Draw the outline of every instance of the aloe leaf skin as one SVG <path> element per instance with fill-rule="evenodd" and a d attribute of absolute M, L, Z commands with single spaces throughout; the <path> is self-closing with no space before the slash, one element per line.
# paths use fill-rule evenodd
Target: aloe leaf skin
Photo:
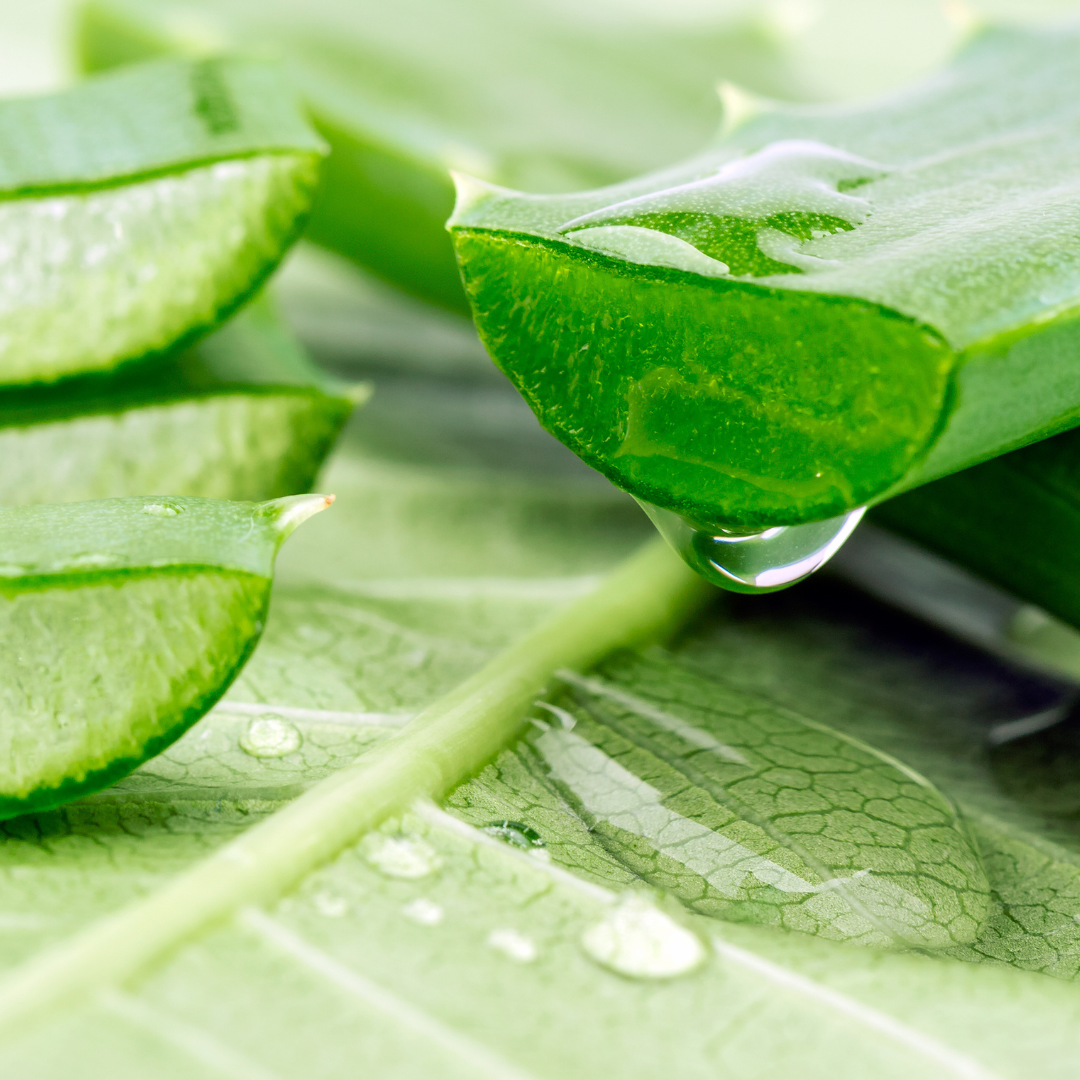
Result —
<path fill-rule="evenodd" d="M 111 371 L 123 363 L 192 342 L 225 318 L 260 287 L 304 226 L 325 146 L 306 123 L 280 70 L 270 63 L 218 58 L 196 62 L 162 60 L 96 78 L 70 90 L 37 98 L 13 99 L 0 105 L 0 143 L 4 148 L 0 179 L 0 225 L 6 241 L 0 255 L 0 385 L 50 383 L 67 376 Z"/>
<path fill-rule="evenodd" d="M 742 81 L 761 94 L 801 97 L 809 91 L 804 79 L 785 63 L 782 42 L 752 20 L 712 17 L 692 26 L 658 25 L 624 7 L 609 16 L 570 11 L 555 2 L 433 5 L 418 0 L 393 6 L 321 0 L 298 9 L 283 0 L 255 6 L 240 2 L 169 4 L 110 0 L 81 6 L 76 40 L 84 67 L 96 70 L 163 52 L 187 54 L 257 45 L 283 55 L 307 100 L 315 123 L 332 148 L 311 223 L 310 236 L 417 295 L 458 311 L 467 308 L 443 225 L 454 204 L 448 168 L 463 168 L 497 182 L 533 190 L 568 190 L 621 180 L 691 153 L 711 140 L 721 117 L 714 88 L 721 76 Z"/>
<path fill-rule="evenodd" d="M 1077 541 L 1080 536 L 1080 490 L 1077 485 L 1080 433 L 1074 429 L 900 495 L 873 508 L 874 520 L 940 554 L 1074 626 L 1080 626 L 1080 558 Z"/>
<path fill-rule="evenodd" d="M 274 558 L 283 539 L 305 518 L 329 505 L 327 497 L 306 495 L 257 504 L 185 498 L 108 500 L 0 509 L 0 638 L 5 641 L 0 744 L 6 767 L 0 775 L 0 819 L 52 808 L 110 785 L 176 740 L 219 699 L 249 657 L 266 623 Z"/>
<path fill-rule="evenodd" d="M 549 430 L 623 489 L 701 524 L 745 532 L 829 518 L 1074 425 L 1080 392 L 1075 377 L 1077 266 L 1070 228 L 1080 197 L 1060 176 L 1071 175 L 1078 97 L 1070 90 L 1078 31 L 1072 25 L 1048 30 L 985 30 L 943 71 L 878 103 L 830 108 L 782 108 L 750 119 L 714 151 L 675 168 L 621 186 L 572 196 L 526 196 L 463 178 L 451 228 L 482 339 Z"/>
<path fill-rule="evenodd" d="M 310 490 L 321 465 L 353 408 L 367 398 L 367 386 L 338 384 L 316 369 L 264 294 L 244 308 L 223 327 L 188 350 L 180 350 L 157 362 L 128 366 L 110 375 L 66 380 L 51 387 L 9 391 L 0 398 L 0 504 L 15 505 L 159 494 L 256 501 Z"/>

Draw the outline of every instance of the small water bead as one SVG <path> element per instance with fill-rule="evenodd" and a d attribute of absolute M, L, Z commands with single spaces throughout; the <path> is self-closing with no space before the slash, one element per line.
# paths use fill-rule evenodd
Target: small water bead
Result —
<path fill-rule="evenodd" d="M 426 898 L 421 897 L 412 901 L 402 909 L 404 915 L 411 920 L 423 926 L 434 926 L 440 924 L 444 917 L 444 910 L 440 905 Z"/>
<path fill-rule="evenodd" d="M 507 820 L 499 820 L 490 823 L 481 829 L 484 833 L 518 848 L 531 851 L 544 848 L 544 842 L 539 833 L 529 826 L 519 822 Z"/>
<path fill-rule="evenodd" d="M 82 570 L 103 569 L 123 564 L 126 560 L 126 556 L 116 553 L 86 552 L 76 554 L 60 561 L 53 563 L 50 568 L 55 571 L 68 570 Z"/>
<path fill-rule="evenodd" d="M 497 929 L 490 934 L 487 939 L 487 944 L 509 958 L 520 963 L 529 963 L 535 960 L 538 954 L 537 947 L 530 938 L 513 929 Z"/>
<path fill-rule="evenodd" d="M 321 915 L 331 918 L 341 918 L 347 913 L 349 905 L 345 898 L 327 893 L 319 893 L 314 898 L 313 902 L 316 909 Z"/>
<path fill-rule="evenodd" d="M 141 512 L 147 515 L 168 518 L 179 516 L 183 511 L 183 507 L 175 503 L 163 501 L 149 502 L 143 506 Z"/>
<path fill-rule="evenodd" d="M 582 948 L 596 962 L 619 974 L 636 978 L 665 979 L 683 975 L 698 967 L 706 958 L 705 947 L 700 939 L 641 896 L 629 896 L 621 901 L 605 919 L 586 930 L 581 939 Z"/>
<path fill-rule="evenodd" d="M 441 865 L 441 860 L 437 852 L 425 841 L 418 837 L 379 835 L 366 839 L 361 852 L 370 865 L 389 877 L 405 879 L 419 879 L 434 873 Z"/>
<path fill-rule="evenodd" d="M 730 591 L 745 593 L 767 593 L 793 585 L 820 568 L 837 552 L 854 530 L 865 512 L 865 507 L 824 521 L 771 528 L 758 533 L 738 535 L 705 530 L 675 513 L 638 500 L 662 536 L 689 566 L 711 583 Z"/>
<path fill-rule="evenodd" d="M 302 742 L 302 736 L 296 727 L 279 716 L 267 715 L 252 720 L 239 740 L 240 748 L 253 757 L 262 758 L 281 758 L 298 750 Z"/>

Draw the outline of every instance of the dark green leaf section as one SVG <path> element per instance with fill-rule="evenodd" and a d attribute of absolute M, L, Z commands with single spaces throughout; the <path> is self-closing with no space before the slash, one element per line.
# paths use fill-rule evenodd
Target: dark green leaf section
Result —
<path fill-rule="evenodd" d="M 950 391 L 952 352 L 930 331 L 867 302 L 750 286 L 659 267 L 628 269 L 612 257 L 580 248 L 566 252 L 550 241 L 460 228 L 455 232 L 467 288 L 485 344 L 549 430 L 622 489 L 702 523 L 757 529 L 774 523 L 828 518 L 879 495 L 883 478 L 903 474 L 933 439 Z M 873 374 L 866 378 L 867 357 L 875 358 Z"/>
<path fill-rule="evenodd" d="M 721 16 L 690 27 L 650 25 L 624 8 L 616 19 L 584 11 L 574 14 L 552 2 L 432 4 L 417 0 L 397 4 L 312 2 L 299 9 L 283 0 L 252 6 L 239 2 L 186 3 L 178 19 L 173 4 L 107 0 L 83 5 L 77 38 L 84 65 L 97 70 L 159 53 L 257 47 L 283 55 L 308 100 L 314 121 L 333 149 L 311 225 L 311 237 L 416 294 L 451 308 L 465 307 L 458 275 L 443 226 L 454 202 L 447 169 L 456 168 L 529 190 L 563 191 L 621 180 L 695 151 L 712 138 L 721 116 L 714 88 L 720 77 L 732 78 L 763 94 L 800 97 L 807 92 L 799 76 L 782 63 L 782 50 L 767 30 Z"/>
<path fill-rule="evenodd" d="M 987 914 L 988 888 L 982 866 L 952 806 L 923 777 L 865 745 L 767 702 L 660 662 L 625 656 L 590 677 L 569 676 L 571 695 L 554 708 L 519 754 L 538 758 L 551 781 L 610 857 L 647 883 L 671 892 L 699 912 L 734 921 L 780 926 L 836 939 L 937 949 L 975 941 Z"/>
<path fill-rule="evenodd" d="M 231 158 L 272 152 L 322 154 L 324 146 L 301 114 L 296 97 L 278 66 L 260 61 L 220 57 L 195 62 L 164 59 L 95 78 L 75 88 L 52 95 L 9 100 L 0 109 L 0 193 L 22 195 L 109 185 Z"/>
<path fill-rule="evenodd" d="M 156 363 L 128 365 L 112 375 L 65 380 L 54 387 L 7 391 L 0 399 L 0 504 L 42 503 L 156 494 L 244 500 L 269 499 L 311 490 L 318 470 L 364 388 L 348 390 L 319 372 L 264 295 L 199 344 Z"/>
<path fill-rule="evenodd" d="M 1076 626 L 1080 623 L 1080 431 L 1069 431 L 919 488 L 875 507 L 873 518 Z"/>
<path fill-rule="evenodd" d="M 451 224 L 471 301 L 485 342 L 551 431 L 631 493 L 706 525 L 746 530 L 827 518 L 1061 431 L 1077 422 L 1080 392 L 1074 359 L 1079 339 L 1080 264 L 1072 238 L 1080 218 L 1080 190 L 1070 180 L 1080 159 L 1080 96 L 1074 61 L 1080 30 L 1073 24 L 1047 31 L 990 29 L 979 35 L 948 68 L 902 92 L 868 105 L 818 109 L 783 108 L 752 118 L 712 152 L 635 181 L 576 195 L 527 195 L 465 179 Z"/>

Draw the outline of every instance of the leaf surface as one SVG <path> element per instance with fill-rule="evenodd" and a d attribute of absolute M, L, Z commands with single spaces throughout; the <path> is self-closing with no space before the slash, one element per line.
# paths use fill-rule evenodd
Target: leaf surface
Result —
<path fill-rule="evenodd" d="M 39 1024 L 3 1036 L 0 1061 L 45 1077 L 70 1073 L 76 1046 L 83 1075 L 335 1077 L 359 1061 L 387 1076 L 575 1077 L 613 1068 L 632 1078 L 675 1067 L 687 1075 L 769 1075 L 797 1065 L 807 1076 L 1067 1077 L 1072 1067 L 1077 999 L 1069 978 L 1075 867 L 1064 826 L 1052 828 L 996 788 L 978 737 L 987 718 L 1025 705 L 1023 685 L 982 659 L 973 678 L 970 655 L 942 646 L 933 663 L 875 607 L 831 613 L 818 594 L 803 592 L 805 609 L 741 607 L 711 617 L 675 650 L 607 667 L 601 685 L 658 702 L 703 735 L 730 740 L 745 715 L 784 717 L 787 709 L 865 743 L 915 769 L 960 808 L 980 847 L 992 891 L 984 929 L 952 957 L 855 945 L 773 927 L 704 914 L 693 896 L 601 836 L 551 781 L 529 744 L 505 753 L 439 809 L 421 807 L 364 838 L 279 901 L 190 941 L 147 976 L 46 1014 Z M 61 950 L 77 931 L 174 879 L 331 773 L 385 742 L 414 714 L 570 598 L 649 532 L 645 519 L 527 425 L 529 415 L 507 389 L 502 403 L 518 424 L 449 396 L 441 426 L 416 422 L 392 445 L 359 422 L 330 466 L 345 524 L 316 517 L 285 551 L 271 617 L 261 645 L 225 700 L 180 742 L 110 789 L 61 810 L 6 822 L 1 854 L 7 900 L 0 943 L 10 976 L 48 948 Z M 578 689 L 579 702 L 547 702 L 582 714 L 572 734 L 584 737 L 592 713 L 628 720 L 618 701 Z M 627 977 L 597 961 L 611 962 L 679 965 L 698 956 L 694 969 L 662 979 Z M 484 828 L 510 821 L 536 831 L 544 847 L 521 847 Z M 509 460 L 504 446 L 531 440 L 538 452 Z M 629 934 L 630 952 L 594 947 Z M 1021 928 L 1014 917 L 1023 905 L 1042 913 Z M 417 379 L 413 416 L 424 415 L 423 379 Z M 730 717 L 722 734 L 701 708 Z M 472 524 L 454 526 L 455 497 Z M 665 728 L 668 756 L 684 744 Z M 549 709 L 535 715 L 562 729 Z M 378 395 L 364 413 L 377 419 Z"/>

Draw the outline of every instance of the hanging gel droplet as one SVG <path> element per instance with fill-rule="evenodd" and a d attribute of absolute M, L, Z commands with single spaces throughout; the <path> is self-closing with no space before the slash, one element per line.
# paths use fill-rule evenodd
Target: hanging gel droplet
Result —
<path fill-rule="evenodd" d="M 843 545 L 863 516 L 865 508 L 856 509 L 847 514 L 821 521 L 792 526 L 778 526 L 758 533 L 739 535 L 703 529 L 675 513 L 638 500 L 660 533 L 689 566 L 709 581 L 727 590 L 744 593 L 767 593 L 792 585 L 819 569 Z"/>

